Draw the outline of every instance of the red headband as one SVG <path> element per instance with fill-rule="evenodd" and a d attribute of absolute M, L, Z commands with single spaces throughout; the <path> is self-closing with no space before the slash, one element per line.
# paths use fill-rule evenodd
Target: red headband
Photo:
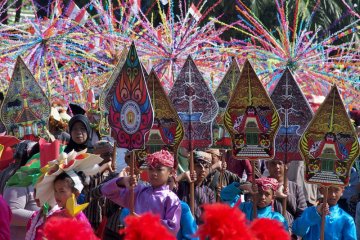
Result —
<path fill-rule="evenodd" d="M 272 189 L 273 191 L 277 191 L 279 184 L 277 180 L 273 178 L 260 178 L 255 180 L 256 184 L 264 190 Z"/>
<path fill-rule="evenodd" d="M 158 167 L 156 166 L 161 165 L 169 167 L 174 167 L 174 159 L 173 155 L 169 152 L 165 150 L 161 150 L 152 154 L 147 155 L 146 161 L 148 165 L 149 166 L 154 167 Z"/>

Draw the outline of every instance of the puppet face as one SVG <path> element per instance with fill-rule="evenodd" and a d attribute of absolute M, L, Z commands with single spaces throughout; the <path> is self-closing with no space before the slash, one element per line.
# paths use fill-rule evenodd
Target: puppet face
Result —
<path fill-rule="evenodd" d="M 87 131 L 85 125 L 81 122 L 76 122 L 73 126 L 71 132 L 71 137 L 76 144 L 84 144 L 87 140 L 88 136 Z"/>
<path fill-rule="evenodd" d="M 155 167 L 149 166 L 148 172 L 149 170 L 149 183 L 150 183 L 152 187 L 159 187 L 164 185 L 167 184 L 169 177 L 171 174 L 171 168 L 161 165 L 159 165 Z"/>
<path fill-rule="evenodd" d="M 73 192 L 71 187 L 68 181 L 64 179 L 65 180 L 58 180 L 54 182 L 54 196 L 57 203 L 59 207 L 65 207 L 67 199 L 71 197 Z"/>
<path fill-rule="evenodd" d="M 272 189 L 268 189 L 264 190 L 262 188 L 258 188 L 257 199 L 257 207 L 260 208 L 264 208 L 270 205 L 271 205 L 272 202 L 274 198 L 274 193 Z"/>
<path fill-rule="evenodd" d="M 284 163 L 280 160 L 271 160 L 267 161 L 267 166 L 269 173 L 270 177 L 273 178 L 277 179 L 280 183 L 282 181 L 284 174 Z"/>

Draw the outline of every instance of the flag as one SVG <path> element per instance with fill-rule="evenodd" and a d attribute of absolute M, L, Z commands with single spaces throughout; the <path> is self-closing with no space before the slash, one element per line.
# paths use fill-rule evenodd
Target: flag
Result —
<path fill-rule="evenodd" d="M 159 1 L 163 4 L 161 5 L 167 5 L 168 4 L 168 0 L 161 0 Z"/>
<path fill-rule="evenodd" d="M 78 76 L 75 77 L 75 78 L 71 80 L 71 81 L 75 88 L 75 90 L 79 95 L 83 90 L 83 88 L 80 77 Z"/>
<path fill-rule="evenodd" d="M 87 101 L 89 103 L 95 103 L 95 96 L 93 88 L 91 88 L 88 90 Z"/>
<path fill-rule="evenodd" d="M 53 8 L 54 16 L 60 17 L 62 14 L 62 7 L 59 0 L 58 0 L 54 2 Z"/>
<path fill-rule="evenodd" d="M 139 13 L 139 9 L 141 9 L 141 0 L 130 0 L 131 8 L 134 14 L 137 15 Z"/>
<path fill-rule="evenodd" d="M 192 4 L 190 8 L 189 7 L 188 13 L 194 17 L 196 21 L 200 21 L 199 20 L 202 16 L 202 14 L 200 12 L 192 2 Z"/>
<path fill-rule="evenodd" d="M 88 18 L 89 15 L 88 14 L 85 7 L 81 8 L 81 9 L 76 5 L 74 1 L 70 1 L 70 2 L 66 10 L 64 15 L 70 19 L 73 20 L 79 24 L 84 24 Z"/>

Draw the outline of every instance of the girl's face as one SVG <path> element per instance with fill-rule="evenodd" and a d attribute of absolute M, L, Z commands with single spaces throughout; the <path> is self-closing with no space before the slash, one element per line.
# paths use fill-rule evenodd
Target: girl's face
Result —
<path fill-rule="evenodd" d="M 76 144 L 84 144 L 87 140 L 88 136 L 85 125 L 81 122 L 76 122 L 73 126 L 71 132 L 71 137 Z"/>
<path fill-rule="evenodd" d="M 64 180 L 57 180 L 54 184 L 54 189 L 55 199 L 59 207 L 63 207 L 62 208 L 66 206 L 66 203 L 67 199 L 71 197 L 73 192 L 72 193 L 72 189 L 68 181 Z"/>
<path fill-rule="evenodd" d="M 148 172 L 149 170 L 149 183 L 154 187 L 159 187 L 164 185 L 167 184 L 168 179 L 171 174 L 171 171 L 169 167 L 163 166 L 159 165 L 161 166 L 153 167 L 152 167 L 149 166 Z"/>

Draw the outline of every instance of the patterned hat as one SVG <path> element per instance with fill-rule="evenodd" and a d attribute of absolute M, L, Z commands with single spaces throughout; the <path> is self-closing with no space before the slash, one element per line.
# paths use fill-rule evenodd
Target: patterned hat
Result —
<path fill-rule="evenodd" d="M 162 150 L 152 154 L 148 154 L 146 158 L 146 163 L 147 161 L 148 166 L 155 167 L 161 165 L 174 168 L 174 158 L 172 154 L 168 151 L 164 150 Z"/>
<path fill-rule="evenodd" d="M 261 189 L 265 191 L 266 190 L 272 189 L 273 191 L 277 191 L 279 187 L 279 184 L 277 180 L 273 178 L 267 178 L 263 177 L 263 178 L 256 179 L 255 182 Z"/>
<path fill-rule="evenodd" d="M 209 153 L 202 151 L 195 151 L 193 152 L 194 154 L 194 161 L 197 162 L 202 161 L 207 163 L 211 163 L 212 159 L 212 155 Z"/>
<path fill-rule="evenodd" d="M 83 186 L 79 177 L 76 173 L 81 171 L 87 176 L 91 176 L 96 174 L 102 170 L 98 164 L 104 160 L 97 155 L 85 153 L 85 151 L 79 152 L 75 152 L 74 150 L 67 154 L 68 153 L 63 152 L 56 160 L 51 161 L 44 167 L 41 170 L 43 173 L 39 179 L 35 187 L 37 191 L 37 197 L 40 201 L 40 204 L 43 205 L 47 202 L 51 207 L 56 205 L 54 194 L 54 189 L 53 184 L 56 177 L 57 176 L 64 172 L 71 177 L 75 184 L 75 188 L 81 192 Z"/>

